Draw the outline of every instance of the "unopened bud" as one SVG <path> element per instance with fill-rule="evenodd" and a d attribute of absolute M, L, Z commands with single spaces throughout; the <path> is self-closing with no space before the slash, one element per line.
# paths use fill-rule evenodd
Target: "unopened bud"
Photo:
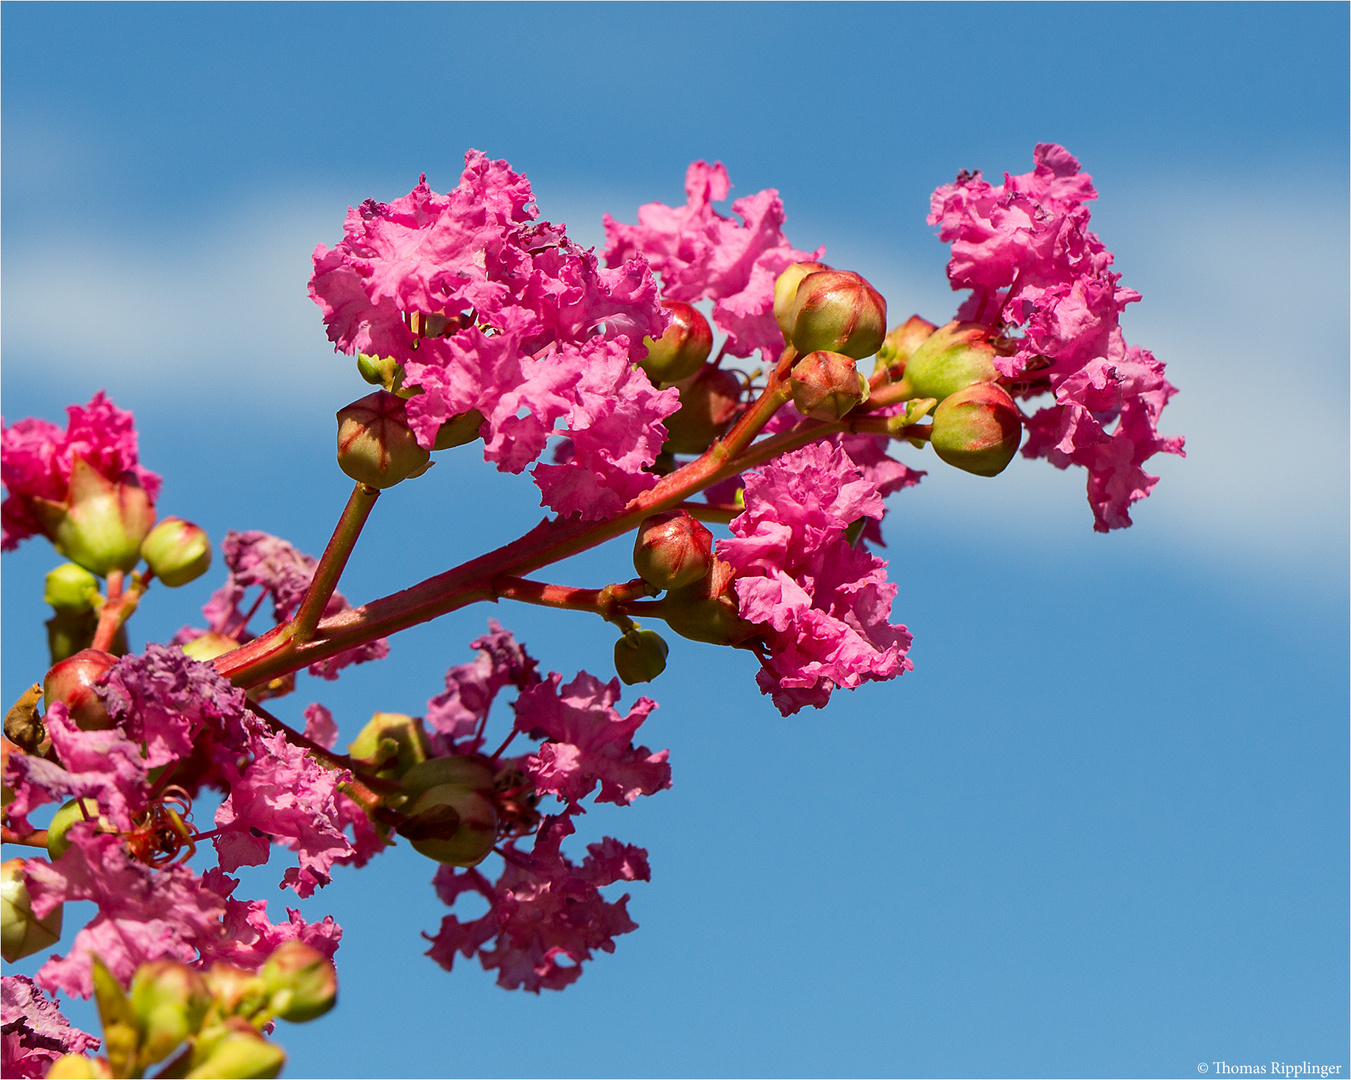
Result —
<path fill-rule="evenodd" d="M 363 380 L 373 385 L 392 391 L 397 381 L 402 381 L 402 366 L 392 357 L 384 357 L 369 354 L 359 353 L 357 357 L 357 369 Z"/>
<path fill-rule="evenodd" d="M 899 378 L 904 371 L 909 359 L 924 341 L 935 332 L 936 326 L 917 315 L 912 315 L 906 322 L 891 329 L 878 353 L 878 359 L 887 365 L 894 378 Z"/>
<path fill-rule="evenodd" d="M 403 714 L 376 712 L 349 746 L 348 753 L 354 759 L 376 772 L 380 778 L 398 780 L 412 767 L 428 760 L 431 754 L 431 747 L 421 719 Z"/>
<path fill-rule="evenodd" d="M 973 384 L 993 382 L 999 375 L 993 364 L 994 348 L 986 339 L 987 328 L 980 324 L 952 322 L 933 332 L 914 352 L 907 363 L 904 376 L 914 398 L 932 397 L 941 402 L 948 396 Z"/>
<path fill-rule="evenodd" d="M 338 412 L 337 460 L 343 472 L 356 481 L 378 489 L 383 489 L 424 472 L 430 459 L 429 451 L 419 446 L 407 421 L 405 401 L 393 394 L 381 389 L 345 407 Z"/>
<path fill-rule="evenodd" d="M 241 1015 L 247 1018 L 251 1017 L 264 1006 L 267 997 L 265 985 L 259 975 L 217 960 L 205 973 L 206 984 L 218 1011 L 223 1016 Z"/>
<path fill-rule="evenodd" d="M 95 600 L 99 595 L 98 579 L 88 570 L 69 561 L 48 572 L 45 579 L 44 601 L 59 611 L 82 613 L 92 610 Z"/>
<path fill-rule="evenodd" d="M 155 522 L 155 507 L 134 473 L 127 471 L 115 480 L 109 480 L 81 457 L 76 457 L 73 462 L 66 501 L 59 503 L 39 498 L 31 500 L 32 510 L 59 553 L 95 574 L 105 576 L 112 570 L 130 571 L 140 559 L 140 545 Z"/>
<path fill-rule="evenodd" d="M 306 1022 L 324 1014 L 334 1006 L 337 996 L 337 975 L 332 961 L 317 950 L 297 940 L 283 942 L 271 955 L 259 973 L 269 994 L 268 1008 L 274 1015 L 291 1022 Z"/>
<path fill-rule="evenodd" d="M 699 581 L 707 574 L 712 564 L 712 533 L 683 509 L 655 515 L 644 520 L 637 530 L 633 555 L 634 568 L 644 580 L 659 589 L 672 589 Z"/>
<path fill-rule="evenodd" d="M 24 875 L 25 859 L 15 858 L 0 862 L 0 954 L 6 962 L 11 963 L 55 945 L 59 941 L 62 928 L 62 906 L 58 905 L 42 919 L 38 919 L 33 913 Z"/>
<path fill-rule="evenodd" d="M 183 1074 L 188 1080 L 241 1080 L 245 1078 L 269 1078 L 278 1076 L 286 1060 L 286 1054 L 281 1048 L 267 1041 L 251 1024 L 239 1017 L 231 1017 L 213 1031 L 209 1039 L 204 1032 L 194 1050 L 192 1061 L 194 1067 Z"/>
<path fill-rule="evenodd" d="M 457 755 L 430 758 L 408 770 L 400 782 L 400 786 L 411 802 L 433 788 L 441 786 L 455 786 L 489 795 L 495 790 L 493 770 L 480 758 L 467 755 Z"/>
<path fill-rule="evenodd" d="M 429 858 L 450 865 L 475 866 L 490 853 L 497 837 L 498 817 L 492 796 L 495 790 L 492 770 L 480 760 L 466 756 L 431 758 L 410 769 L 401 782 L 409 800 L 399 810 L 408 817 L 395 831 L 409 840 L 413 848 Z"/>
<path fill-rule="evenodd" d="M 800 354 L 823 350 L 842 353 L 855 359 L 861 359 L 875 354 L 884 341 L 886 330 L 886 301 L 863 277 L 853 272 L 829 270 L 808 274 L 799 283 L 791 314 L 792 321 L 791 342 Z"/>
<path fill-rule="evenodd" d="M 995 476 L 1008 465 L 1017 451 L 1021 436 L 1021 420 L 1013 398 L 999 386 L 988 383 L 977 383 L 951 394 L 934 411 L 930 441 L 939 458 L 949 464 L 968 472 L 984 476 Z"/>
<path fill-rule="evenodd" d="M 198 526 L 180 518 L 171 516 L 163 520 L 150 532 L 142 543 L 141 554 L 150 570 L 168 587 L 178 587 L 188 583 L 204 574 L 211 564 L 212 553 L 208 535 Z"/>
<path fill-rule="evenodd" d="M 703 315 L 690 304 L 678 301 L 663 300 L 660 305 L 672 315 L 670 325 L 659 339 L 643 338 L 646 356 L 636 361 L 655 386 L 676 383 L 696 374 L 709 355 L 713 341 L 711 328 Z"/>
<path fill-rule="evenodd" d="M 805 261 L 790 265 L 778 275 L 775 282 L 773 298 L 773 313 L 786 341 L 791 339 L 793 326 L 792 315 L 799 284 L 807 274 L 832 269 L 826 264 L 814 261 Z"/>
<path fill-rule="evenodd" d="M 841 353 L 819 350 L 802 357 L 792 368 L 790 382 L 793 401 L 797 410 L 805 416 L 826 422 L 833 422 L 840 419 L 869 396 L 868 380 L 857 370 L 855 359 Z"/>
<path fill-rule="evenodd" d="M 92 822 L 100 831 L 115 832 L 115 828 L 109 820 L 101 816 L 99 804 L 95 798 L 87 796 L 69 801 L 57 810 L 49 824 L 47 832 L 47 851 L 52 860 L 58 860 L 73 843 L 67 835 L 71 827 L 80 822 Z"/>
<path fill-rule="evenodd" d="M 732 645 L 754 636 L 757 631 L 756 625 L 739 618 L 737 598 L 732 587 L 733 570 L 729 564 L 715 559 L 712 571 L 701 581 L 668 592 L 662 602 L 662 616 L 673 631 L 688 639 L 715 644 Z"/>
<path fill-rule="evenodd" d="M 82 1054 L 69 1053 L 57 1058 L 48 1069 L 45 1075 L 49 1080 L 111 1080 L 114 1075 L 108 1062 L 102 1057 L 92 1059 Z"/>
<path fill-rule="evenodd" d="M 114 725 L 102 701 L 93 690 L 94 685 L 118 662 L 110 653 L 92 649 L 85 649 L 54 665 L 46 674 L 43 685 L 45 702 L 48 710 L 57 700 L 65 704 L 73 721 L 83 730 L 106 729 Z"/>
<path fill-rule="evenodd" d="M 692 379 L 680 388 L 680 409 L 663 421 L 670 434 L 662 450 L 672 453 L 702 454 L 714 441 L 729 428 L 738 411 L 743 389 L 741 382 L 728 371 L 706 364 Z"/>
<path fill-rule="evenodd" d="M 187 657 L 201 662 L 205 662 L 235 650 L 240 647 L 238 642 L 229 636 L 212 631 L 208 631 L 195 638 L 182 644 L 181 648 Z"/>
<path fill-rule="evenodd" d="M 201 975 L 180 962 L 169 960 L 156 960 L 139 965 L 133 976 L 129 994 L 132 1008 L 139 1022 L 141 1034 L 137 1060 L 142 1068 L 163 1059 L 181 1043 L 198 1032 L 212 1002 L 211 994 Z"/>
<path fill-rule="evenodd" d="M 481 428 L 485 419 L 482 413 L 477 409 L 472 409 L 467 412 L 456 416 L 439 426 L 432 448 L 436 451 L 446 450 L 472 442 L 481 436 Z"/>
<path fill-rule="evenodd" d="M 635 630 L 626 633 L 616 641 L 614 648 L 614 661 L 616 672 L 621 680 L 628 685 L 650 682 L 666 670 L 669 648 L 664 639 L 652 630 Z"/>

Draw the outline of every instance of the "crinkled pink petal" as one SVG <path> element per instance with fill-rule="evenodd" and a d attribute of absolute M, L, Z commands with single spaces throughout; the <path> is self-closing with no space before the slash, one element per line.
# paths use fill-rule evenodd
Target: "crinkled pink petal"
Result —
<path fill-rule="evenodd" d="M 98 1049 L 101 1039 L 71 1026 L 61 1013 L 57 1001 L 48 998 L 32 980 L 22 975 L 6 976 L 0 980 L 0 1071 L 6 1077 L 44 1077 L 53 1061 L 66 1054 L 81 1054 Z"/>
<path fill-rule="evenodd" d="M 342 937 L 342 930 L 330 915 L 317 923 L 308 923 L 297 910 L 287 908 L 288 921 L 273 925 L 267 917 L 266 901 L 240 901 L 231 896 L 239 883 L 216 867 L 203 874 L 203 887 L 218 896 L 224 903 L 223 936 L 201 949 L 200 963 L 204 966 L 216 961 L 222 961 L 249 970 L 257 970 L 277 947 L 287 940 L 299 940 L 332 959 Z"/>
<path fill-rule="evenodd" d="M 448 669 L 445 678 L 446 691 L 428 701 L 426 721 L 434 732 L 451 740 L 463 738 L 473 734 L 486 717 L 497 694 L 508 685 L 523 689 L 539 682 L 537 663 L 494 618 L 489 621 L 489 633 L 473 641 L 470 647 L 479 651 L 474 661 Z"/>

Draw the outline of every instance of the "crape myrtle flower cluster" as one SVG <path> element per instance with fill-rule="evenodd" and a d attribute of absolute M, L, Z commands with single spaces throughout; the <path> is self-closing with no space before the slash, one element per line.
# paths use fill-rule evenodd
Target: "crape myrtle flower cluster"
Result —
<path fill-rule="evenodd" d="M 271 921 L 265 901 L 237 897 L 236 871 L 283 857 L 278 884 L 306 898 L 400 843 L 437 863 L 432 886 L 451 910 L 427 939 L 436 964 L 475 959 L 507 989 L 561 990 L 635 925 L 621 884 L 650 879 L 648 852 L 609 836 L 572 840 L 588 807 L 629 806 L 672 785 L 668 753 L 637 742 L 655 701 L 621 703 L 622 687 L 659 678 L 669 652 L 653 621 L 688 639 L 746 650 L 759 661 L 758 686 L 783 716 L 912 669 L 909 629 L 892 620 L 897 590 L 880 555 L 888 498 L 925 476 L 898 449 L 981 476 L 999 475 L 1017 453 L 1086 468 L 1095 529 L 1120 528 L 1157 481 L 1141 468 L 1155 452 L 1181 453 L 1182 441 L 1156 430 L 1173 388 L 1150 352 L 1124 343 L 1119 316 L 1139 295 L 1120 284 L 1110 253 L 1088 227 L 1092 182 L 1063 147 L 1039 145 L 1032 171 L 995 186 L 967 171 L 933 193 L 929 221 L 952 246 L 951 287 L 972 292 L 944 326 L 917 316 L 889 323 L 886 301 L 866 279 L 788 241 L 782 199 L 770 188 L 719 209 L 732 187 L 722 164 L 689 166 L 683 206 L 647 203 L 630 226 L 607 215 L 601 257 L 540 216 L 528 181 L 507 164 L 470 150 L 458 186 L 443 196 L 422 179 L 406 197 L 351 208 L 337 244 L 315 248 L 310 290 L 330 339 L 375 389 L 338 412 L 337 461 L 355 486 L 320 559 L 261 531 L 228 532 L 220 545 L 226 580 L 171 642 L 129 649 L 124 626 L 152 585 L 179 587 L 209 570 L 210 540 L 190 521 L 157 517 L 160 479 L 139 464 L 132 417 L 98 394 L 60 426 L 37 418 L 1 426 L 4 549 L 41 534 L 68 560 L 46 576 L 51 666 L 5 717 L 3 840 L 32 854 L 3 863 L 4 957 L 11 962 L 61 945 L 63 904 L 92 900 L 98 913 L 29 977 L 4 977 L 3 1064 L 6 1075 L 133 1076 L 172 1054 L 171 1075 L 276 1075 L 285 1055 L 264 1037 L 275 1019 L 310 1020 L 334 1004 L 340 927 L 331 919 Z M 336 585 L 382 490 L 422 475 L 436 455 L 481 441 L 484 459 L 513 474 L 529 468 L 550 516 L 523 537 L 398 593 L 353 608 Z M 599 616 L 611 629 L 615 678 L 547 672 L 495 621 L 417 716 L 379 711 L 339 750 L 339 729 L 357 721 L 312 701 L 295 727 L 268 710 L 296 689 L 299 672 L 334 681 L 348 665 L 382 660 L 396 632 L 474 603 L 507 599 Z M 529 576 L 571 555 L 633 532 L 633 565 L 599 588 L 559 584 Z M 54 994 L 97 998 L 105 1040 L 69 1028 Z M 456 913 L 467 893 L 488 905 L 476 919 Z"/>

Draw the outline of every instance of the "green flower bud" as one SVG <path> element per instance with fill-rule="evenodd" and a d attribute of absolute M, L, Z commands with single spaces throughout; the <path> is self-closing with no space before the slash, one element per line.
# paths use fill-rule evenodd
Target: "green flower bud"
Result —
<path fill-rule="evenodd" d="M 97 631 L 99 616 L 93 611 L 77 612 L 58 610 L 45 623 L 50 660 L 53 665 L 91 646 Z M 125 629 L 125 625 L 119 627 L 109 650 L 113 655 L 124 655 L 127 650 Z"/>
<path fill-rule="evenodd" d="M 742 383 L 731 373 L 706 363 L 695 376 L 680 387 L 680 409 L 663 421 L 669 434 L 663 452 L 701 454 L 730 427 L 737 414 L 743 391 Z"/>
<path fill-rule="evenodd" d="M 247 1020 L 263 1009 L 267 996 L 266 986 L 260 976 L 230 964 L 217 961 L 205 973 L 204 978 L 218 1014 L 224 1016 L 242 1015 Z"/>
<path fill-rule="evenodd" d="M 818 350 L 803 357 L 792 367 L 790 383 L 794 405 L 804 416 L 830 423 L 840 419 L 869 396 L 868 380 L 857 370 L 855 359 L 840 353 Z"/>
<path fill-rule="evenodd" d="M 13 858 L 0 863 L 0 952 L 7 964 L 55 945 L 59 941 L 62 928 L 62 906 L 58 905 L 40 921 L 33 913 L 24 875 L 25 859 Z"/>
<path fill-rule="evenodd" d="M 106 1059 L 101 1057 L 92 1059 L 81 1054 L 64 1054 L 54 1061 L 45 1074 L 48 1080 L 111 1080 L 114 1075 Z"/>
<path fill-rule="evenodd" d="M 76 725 L 85 730 L 106 729 L 114 725 L 102 702 L 93 691 L 93 687 L 118 660 L 109 653 L 91 649 L 86 649 L 54 665 L 46 674 L 43 685 L 45 702 L 48 709 L 57 701 L 63 701 Z"/>
<path fill-rule="evenodd" d="M 429 452 L 420 446 L 408 425 L 404 400 L 381 389 L 345 407 L 338 412 L 337 460 L 343 472 L 353 479 L 374 488 L 383 489 L 424 472 L 430 460 Z"/>
<path fill-rule="evenodd" d="M 694 583 L 705 577 L 712 565 L 713 536 L 709 530 L 685 511 L 679 510 L 654 515 L 644 520 L 637 530 L 633 552 L 633 564 L 640 577 L 658 589 L 670 589 Z"/>
<path fill-rule="evenodd" d="M 773 313 L 786 341 L 791 340 L 793 325 L 792 314 L 799 284 L 808 274 L 833 269 L 826 264 L 814 261 L 805 261 L 790 265 L 776 277 L 773 298 Z"/>
<path fill-rule="evenodd" d="M 100 808 L 96 799 L 86 796 L 81 799 L 68 801 L 54 814 L 48 827 L 47 851 L 52 860 L 59 859 L 72 844 L 67 835 L 71 827 L 77 823 L 87 821 L 96 824 L 99 831 L 111 833 L 117 831 L 109 820 L 101 815 Z"/>
<path fill-rule="evenodd" d="M 645 355 L 637 361 L 638 365 L 648 376 L 655 387 L 679 382 L 696 374 L 709 355 L 713 342 L 712 331 L 705 317 L 690 304 L 678 301 L 662 300 L 660 305 L 671 313 L 671 323 L 659 339 L 644 338 Z"/>
<path fill-rule="evenodd" d="M 673 631 L 689 639 L 713 644 L 734 645 L 756 635 L 757 627 L 739 617 L 737 599 L 732 588 L 733 571 L 729 564 L 716 560 L 708 576 L 698 582 L 668 592 L 662 602 L 662 616 Z"/>
<path fill-rule="evenodd" d="M 380 712 L 375 714 L 349 746 L 348 755 L 369 768 L 377 770 L 377 775 L 385 779 L 397 780 L 413 767 L 428 760 L 431 754 L 431 747 L 421 719 L 402 714 Z"/>
<path fill-rule="evenodd" d="M 130 988 L 131 1005 L 140 1025 L 141 1034 L 137 1062 L 143 1068 L 166 1057 L 180 1044 L 198 1032 L 212 1002 L 210 991 L 202 976 L 182 963 L 170 960 L 157 960 L 140 965 L 133 976 Z"/>
<path fill-rule="evenodd" d="M 917 315 L 912 315 L 906 322 L 895 327 L 890 331 L 878 353 L 879 360 L 887 365 L 893 377 L 898 378 L 902 375 L 910 358 L 919 347 L 936 329 L 935 325 Z"/>
<path fill-rule="evenodd" d="M 80 456 L 73 463 L 66 501 L 59 503 L 39 498 L 31 499 L 31 508 L 59 553 L 93 573 L 104 577 L 113 569 L 130 571 L 139 560 L 141 543 L 155 522 L 154 505 L 133 473 L 127 471 L 116 481 L 106 478 Z"/>
<path fill-rule="evenodd" d="M 268 1009 L 274 1015 L 291 1022 L 306 1022 L 324 1014 L 334 1006 L 337 996 L 337 976 L 333 962 L 315 949 L 297 940 L 283 942 L 271 955 L 259 973 L 269 995 Z"/>
<path fill-rule="evenodd" d="M 798 285 L 790 317 L 792 321 L 791 342 L 800 354 L 823 350 L 842 353 L 855 359 L 862 359 L 876 353 L 884 341 L 886 330 L 886 302 L 861 275 L 847 271 L 822 270 L 805 275 Z"/>
<path fill-rule="evenodd" d="M 410 769 L 400 783 L 409 799 L 399 810 L 408 817 L 395 831 L 409 840 L 414 849 L 438 862 L 460 866 L 475 866 L 490 853 L 497 836 L 499 821 L 493 797 L 495 793 L 493 772 L 482 760 L 468 756 L 432 758 Z"/>
<path fill-rule="evenodd" d="M 984 476 L 993 476 L 1003 471 L 1017 452 L 1021 436 L 1021 421 L 1016 405 L 1008 393 L 993 383 L 976 383 L 950 395 L 940 403 L 934 413 L 930 440 L 934 450 L 941 460 L 965 471 Z"/>
<path fill-rule="evenodd" d="M 650 682 L 666 669 L 669 647 L 660 635 L 650 630 L 635 630 L 626 633 L 616 641 L 614 648 L 614 665 L 619 678 L 627 685 Z"/>
<path fill-rule="evenodd" d="M 373 385 L 380 386 L 392 392 L 397 381 L 402 381 L 402 366 L 393 358 L 359 353 L 357 359 L 357 369 L 363 380 Z"/>
<path fill-rule="evenodd" d="M 167 586 L 173 588 L 189 583 L 204 574 L 211 564 L 212 555 L 209 537 L 199 526 L 172 515 L 160 522 L 147 536 L 142 544 L 141 553 L 150 570 Z"/>
<path fill-rule="evenodd" d="M 450 785 L 489 795 L 495 790 L 493 769 L 481 759 L 467 755 L 430 758 L 410 768 L 401 779 L 401 787 L 411 803 L 435 787 Z"/>
<path fill-rule="evenodd" d="M 239 648 L 239 643 L 232 638 L 209 630 L 181 646 L 184 653 L 192 659 L 202 662 L 208 661 Z"/>
<path fill-rule="evenodd" d="M 993 364 L 994 349 L 985 338 L 986 328 L 980 324 L 952 322 L 937 330 L 923 341 L 910 357 L 905 369 L 904 377 L 913 397 L 932 397 L 941 402 L 948 396 L 975 383 L 992 383 L 999 375 Z"/>
<path fill-rule="evenodd" d="M 45 578 L 44 601 L 57 610 L 78 613 L 91 611 L 100 593 L 98 579 L 89 571 L 73 563 L 67 562 L 49 572 Z"/>
<path fill-rule="evenodd" d="M 238 1017 L 231 1017 L 199 1038 L 192 1059 L 192 1068 L 184 1074 L 187 1080 L 250 1080 L 277 1077 L 286 1061 L 286 1054 L 281 1048 L 269 1042 L 246 1021 Z"/>
<path fill-rule="evenodd" d="M 472 409 L 443 423 L 438 430 L 432 449 L 437 452 L 470 443 L 481 437 L 480 429 L 485 420 L 483 414 L 477 409 Z"/>
<path fill-rule="evenodd" d="M 140 1038 L 139 1021 L 121 985 L 98 957 L 91 957 L 91 971 L 95 997 L 103 1027 L 103 1049 L 107 1055 L 113 1074 L 120 1077 L 135 1075 L 134 1070 Z"/>

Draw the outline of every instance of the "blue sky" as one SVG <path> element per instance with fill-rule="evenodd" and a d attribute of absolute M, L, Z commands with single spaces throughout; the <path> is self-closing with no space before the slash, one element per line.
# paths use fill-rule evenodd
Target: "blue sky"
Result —
<path fill-rule="evenodd" d="M 320 551 L 348 486 L 332 464 L 332 411 L 365 390 L 328 346 L 305 288 L 312 246 L 337 240 L 348 203 L 404 194 L 422 171 L 445 191 L 471 145 L 528 173 L 544 216 L 595 244 L 604 210 L 629 221 L 642 201 L 677 201 L 690 159 L 723 160 L 740 195 L 773 185 L 784 194 L 790 239 L 874 280 L 897 316 L 950 317 L 944 250 L 923 221 L 929 191 L 961 168 L 1026 172 L 1036 141 L 1063 142 L 1097 181 L 1094 224 L 1143 300 L 1123 320 L 1127 339 L 1151 347 L 1180 389 L 1163 429 L 1188 436 L 1188 459 L 1157 463 L 1163 479 L 1125 534 L 1093 535 L 1081 476 L 1021 460 L 993 482 L 934 467 L 920 488 L 896 496 L 885 525 L 900 617 L 916 635 L 914 673 L 785 721 L 754 690 L 750 660 L 676 640 L 644 738 L 671 751 L 675 788 L 632 809 L 598 808 L 585 827 L 649 847 L 654 879 L 631 890 L 639 924 L 565 993 L 534 998 L 500 991 L 475 967 L 444 973 L 419 954 L 440 916 L 427 861 L 402 848 L 298 906 L 343 923 L 341 1006 L 322 1022 L 280 1031 L 294 1075 L 1197 1075 L 1198 1062 L 1347 1064 L 1347 260 L 1346 5 L 92 6 L 5 3 L 2 8 L 3 414 L 50 416 L 101 387 L 138 414 L 144 461 L 166 477 L 162 506 L 209 529 L 263 528 Z M 536 489 L 462 453 L 384 499 L 342 586 L 355 601 L 390 591 L 517 534 L 538 518 Z M 546 611 L 505 608 L 463 612 L 395 639 L 390 659 L 288 698 L 289 716 L 316 697 L 332 707 L 349 739 L 375 708 L 419 712 L 491 614 L 516 630 L 548 670 L 605 667 L 605 630 Z M 38 540 L 3 558 L 3 692 L 8 702 L 43 670 L 41 575 L 57 560 Z M 132 626 L 133 640 L 162 640 L 193 616 L 219 575 L 149 598 Z M 622 544 L 571 563 L 569 580 L 596 585 L 627 572 Z M 240 886 L 283 916 L 276 859 Z"/>

